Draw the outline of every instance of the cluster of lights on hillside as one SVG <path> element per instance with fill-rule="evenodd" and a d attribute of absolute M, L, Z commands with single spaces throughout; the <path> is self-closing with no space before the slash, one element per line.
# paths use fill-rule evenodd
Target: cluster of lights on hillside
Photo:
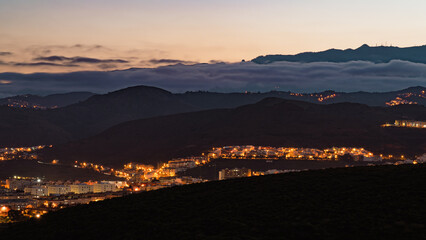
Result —
<path fill-rule="evenodd" d="M 17 159 L 28 159 L 35 160 L 37 159 L 37 155 L 32 153 L 35 151 L 40 150 L 46 147 L 47 146 L 41 145 L 39 146 L 28 147 L 10 148 L 4 148 L 0 149 L 0 161 L 10 160 Z"/>
<path fill-rule="evenodd" d="M 296 160 L 300 159 L 307 160 L 338 160 L 340 156 L 350 155 L 358 159 L 363 158 L 371 158 L 378 157 L 371 152 L 363 148 L 349 148 L 343 147 L 339 148 L 335 147 L 321 150 L 322 149 L 306 148 L 297 148 L 275 147 L 269 147 L 246 145 L 248 146 L 230 146 L 215 148 L 208 154 L 213 158 L 235 158 L 254 159 L 258 158 L 265 159 L 287 159 Z"/>
<path fill-rule="evenodd" d="M 387 123 L 382 125 L 382 127 L 394 127 L 409 128 L 413 128 L 426 129 L 426 122 L 424 121 L 403 120 L 402 120 L 395 120 L 395 122 L 393 123 Z"/>
<path fill-rule="evenodd" d="M 58 108 L 58 106 L 48 107 L 39 104 L 33 103 L 31 103 L 25 100 L 19 99 L 8 99 L 8 101 L 7 106 L 15 108 L 24 108 L 39 109 L 44 110 L 49 109 L 53 109 Z"/>
<path fill-rule="evenodd" d="M 394 106 L 406 104 L 410 105 L 415 104 L 419 104 L 416 102 L 409 99 L 415 97 L 421 98 L 425 98 L 426 100 L 426 92 L 423 90 L 418 93 L 406 93 L 398 94 L 398 96 L 394 99 L 391 100 L 387 102 L 386 103 L 387 106 Z"/>
<path fill-rule="evenodd" d="M 176 177 L 178 172 L 208 164 L 212 159 L 255 159 L 278 160 L 302 160 L 325 161 L 338 161 L 345 155 L 351 156 L 356 161 L 381 161 L 387 159 L 405 160 L 405 156 L 383 155 L 384 154 L 377 155 L 363 148 L 343 147 L 336 147 L 324 149 L 303 148 L 270 147 L 260 146 L 244 145 L 242 146 L 229 146 L 212 148 L 212 149 L 198 157 L 190 157 L 179 159 L 174 159 L 162 164 L 156 168 L 151 165 L 147 165 L 136 163 L 130 163 L 126 164 L 120 169 L 114 169 L 98 164 L 83 162 L 75 162 L 75 167 L 90 169 L 94 170 L 103 174 L 117 176 L 128 180 L 133 179 L 137 176 L 138 180 L 160 179 L 161 178 Z"/>
<path fill-rule="evenodd" d="M 336 93 L 325 94 L 316 94 L 318 93 L 312 94 L 294 93 L 290 93 L 291 96 L 302 97 L 311 97 L 315 98 L 318 102 L 323 102 L 334 98 L 338 96 Z"/>

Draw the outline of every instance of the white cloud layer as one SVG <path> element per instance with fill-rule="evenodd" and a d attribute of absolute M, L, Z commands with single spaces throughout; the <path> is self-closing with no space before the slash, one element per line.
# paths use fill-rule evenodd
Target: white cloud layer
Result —
<path fill-rule="evenodd" d="M 136 85 L 146 85 L 159 87 L 174 92 L 196 91 L 200 90 L 224 92 L 261 91 L 279 90 L 284 91 L 307 92 L 315 92 L 327 90 L 344 91 L 390 91 L 415 86 L 426 86 L 426 65 L 398 60 L 394 60 L 388 63 L 376 64 L 369 62 L 358 61 L 343 63 L 318 62 L 314 63 L 299 63 L 281 62 L 265 65 L 260 65 L 249 62 L 237 63 L 198 64 L 187 66 L 181 64 L 170 66 L 155 68 L 132 69 L 119 71 L 96 71 L 61 73 L 38 73 L 30 74 L 8 73 L 0 73 L 0 80 L 9 82 L 0 86 L 0 96 L 6 96 L 29 93 L 46 95 L 52 93 L 78 91 L 90 91 L 98 93 L 102 93 Z"/>

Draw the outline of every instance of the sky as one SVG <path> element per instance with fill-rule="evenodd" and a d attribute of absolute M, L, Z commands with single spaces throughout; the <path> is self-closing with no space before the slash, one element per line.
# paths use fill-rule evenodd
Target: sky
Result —
<path fill-rule="evenodd" d="M 331 0 L 154 0 L 23 0 L 0 0 L 0 72 L 34 73 L 39 72 L 51 73 L 85 71 L 106 71 L 145 67 L 149 68 L 180 63 L 184 64 L 207 63 L 215 64 L 219 62 L 236 63 L 243 59 L 250 60 L 260 55 L 273 54 L 292 54 L 308 51 L 320 51 L 332 48 L 345 49 L 358 47 L 365 43 L 371 46 L 380 45 L 390 45 L 402 47 L 424 45 L 426 41 L 426 13 L 426 0 L 363 0 L 353 1 Z"/>

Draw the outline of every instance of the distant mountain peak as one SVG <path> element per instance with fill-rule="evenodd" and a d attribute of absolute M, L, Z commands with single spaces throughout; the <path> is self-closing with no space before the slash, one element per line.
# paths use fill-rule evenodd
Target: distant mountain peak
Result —
<path fill-rule="evenodd" d="M 150 93 L 156 92 L 166 94 L 170 94 L 172 93 L 168 91 L 157 87 L 142 85 L 137 85 L 139 86 L 134 86 L 114 91 L 108 94 L 115 94 L 126 93 L 126 94 L 134 92 L 152 92 Z"/>
<path fill-rule="evenodd" d="M 364 49 L 369 48 L 371 47 L 367 44 L 364 44 L 357 49 Z"/>

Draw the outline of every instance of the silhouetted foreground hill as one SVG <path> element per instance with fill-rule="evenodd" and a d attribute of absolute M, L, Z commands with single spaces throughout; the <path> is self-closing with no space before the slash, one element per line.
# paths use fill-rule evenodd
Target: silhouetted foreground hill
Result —
<path fill-rule="evenodd" d="M 190 239 L 355 239 L 426 239 L 426 209 L 424 202 L 426 195 L 426 169 L 424 165 L 408 165 L 401 166 L 363 167 L 340 169 L 332 169 L 213 182 L 177 187 L 144 193 L 66 209 L 47 214 L 40 219 L 18 224 L 0 233 L 6 239 Z"/>
<path fill-rule="evenodd" d="M 91 136 L 99 133 L 117 124 L 133 120 L 180 113 L 222 108 L 233 108 L 248 104 L 252 104 L 269 97 L 274 97 L 318 103 L 355 102 L 376 106 L 385 106 L 386 103 L 399 97 L 405 101 L 414 102 L 421 104 L 426 104 L 425 87 L 415 87 L 395 92 L 381 93 L 367 93 L 363 92 L 353 93 L 338 93 L 330 91 L 316 94 L 306 94 L 298 95 L 288 92 L 244 93 L 226 93 L 192 92 L 181 94 L 176 94 L 154 87 L 139 86 L 124 89 L 106 94 L 93 96 L 85 101 L 60 108 L 48 110 L 18 109 L 0 106 L 0 147 L 9 146 L 25 146 L 47 144 L 56 144 Z"/>
<path fill-rule="evenodd" d="M 401 60 L 419 63 L 426 63 L 426 45 L 420 46 L 403 48 L 382 46 L 376 47 L 371 47 L 365 44 L 356 49 L 348 49 L 344 50 L 332 49 L 320 52 L 307 52 L 294 55 L 272 55 L 260 56 L 252 60 L 252 62 L 260 64 L 265 64 L 282 61 L 295 62 L 345 62 L 362 60 L 360 61 L 368 61 L 376 63 L 385 63 L 394 60 Z"/>
<path fill-rule="evenodd" d="M 70 93 L 58 94 L 54 94 L 46 96 L 40 96 L 28 94 L 26 95 L 21 95 L 0 99 L 0 105 L 7 105 L 15 107 L 39 108 L 42 109 L 57 108 L 66 106 L 83 101 L 87 100 L 87 99 L 96 94 L 89 92 L 72 92 Z"/>
<path fill-rule="evenodd" d="M 418 105 L 408 105 L 385 108 L 349 103 L 322 105 L 276 98 L 268 98 L 258 103 L 244 106 L 234 109 L 213 110 L 173 115 L 132 121 L 117 125 L 98 135 L 82 140 L 62 145 L 55 146 L 46 151 L 44 157 L 48 159 L 58 159 L 62 162 L 84 161 L 119 166 L 129 162 L 139 162 L 151 164 L 169 160 L 174 157 L 196 155 L 213 147 L 229 145 L 243 145 L 311 147 L 320 148 L 336 146 L 344 146 L 363 147 L 380 153 L 423 154 L 426 150 L 426 129 L 381 128 L 382 124 L 399 119 L 426 120 L 426 108 Z"/>

